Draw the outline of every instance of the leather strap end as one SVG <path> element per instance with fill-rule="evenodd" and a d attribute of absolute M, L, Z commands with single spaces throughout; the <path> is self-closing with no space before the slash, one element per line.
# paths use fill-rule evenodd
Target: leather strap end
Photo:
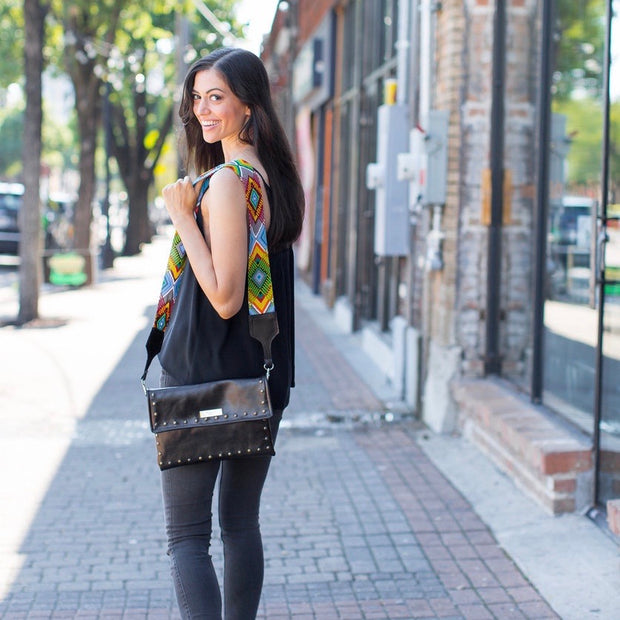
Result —
<path fill-rule="evenodd" d="M 275 312 L 270 312 L 265 314 L 249 316 L 249 327 L 250 335 L 262 344 L 265 364 L 269 366 L 272 364 L 271 343 L 275 337 L 279 332 L 277 317 Z"/>

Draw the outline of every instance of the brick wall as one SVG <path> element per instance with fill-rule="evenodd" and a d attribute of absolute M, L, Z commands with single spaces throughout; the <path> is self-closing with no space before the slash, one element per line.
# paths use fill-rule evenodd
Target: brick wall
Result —
<path fill-rule="evenodd" d="M 582 434 L 556 422 L 555 419 L 498 381 L 484 379 L 459 381 L 452 384 L 452 394 L 459 406 L 459 424 L 464 434 L 496 463 L 514 482 L 551 514 L 579 511 L 589 506 L 592 495 L 593 469 L 591 441 Z"/>
<path fill-rule="evenodd" d="M 462 52 L 466 25 L 462 0 L 450 0 L 442 3 L 442 9 L 437 13 L 436 32 L 436 49 L 434 73 L 435 77 L 432 108 L 449 111 L 448 150 L 448 186 L 442 221 L 442 229 L 445 235 L 443 242 L 444 270 L 430 274 L 431 284 L 428 291 L 432 298 L 429 311 L 428 334 L 437 344 L 447 347 L 455 343 L 455 305 L 457 270 L 459 191 L 461 176 L 460 154 L 462 145 L 460 96 L 465 78 Z"/>
<path fill-rule="evenodd" d="M 446 230 L 452 233 L 454 225 L 458 225 L 458 242 L 455 253 L 457 286 L 455 327 L 457 344 L 462 347 L 464 356 L 463 374 L 476 376 L 482 374 L 485 345 L 486 279 L 488 234 L 482 216 L 484 194 L 483 173 L 489 166 L 494 2 L 481 0 L 443 3 L 446 22 L 455 19 L 460 6 L 464 16 L 456 18 L 464 24 L 460 65 L 465 71 L 463 78 L 450 80 L 452 92 L 447 96 L 449 101 L 460 94 L 460 109 L 457 117 L 460 124 L 460 138 L 451 139 L 451 156 L 459 158 L 459 174 L 451 173 L 449 192 L 451 200 L 457 199 L 459 208 L 446 210 Z M 512 0 L 507 7 L 505 124 L 504 139 L 505 168 L 507 172 L 510 214 L 504 223 L 502 241 L 502 268 L 500 348 L 505 376 L 520 378 L 526 372 L 524 361 L 529 345 L 532 279 L 533 210 L 535 93 L 536 65 L 536 28 L 537 4 L 535 0 Z M 443 20 L 439 20 L 438 44 L 447 36 L 453 42 L 459 40 L 450 29 L 458 31 L 454 24 L 443 27 Z"/>
<path fill-rule="evenodd" d="M 530 342 L 532 306 L 533 258 L 533 191 L 535 171 L 535 134 L 537 63 L 537 2 L 533 0 L 513 0 L 509 5 L 507 38 L 506 77 L 505 167 L 510 173 L 512 183 L 510 220 L 505 223 L 502 255 L 503 271 L 502 307 L 506 315 L 501 336 L 504 376 L 519 378 L 526 372 L 524 359 Z"/>
<path fill-rule="evenodd" d="M 489 167 L 491 92 L 494 3 L 467 0 L 463 5 L 465 29 L 462 52 L 462 65 L 465 73 L 460 94 L 460 124 L 461 142 L 458 154 L 460 161 L 460 182 L 453 190 L 459 199 L 458 228 L 459 242 L 456 255 L 458 286 L 456 302 L 456 341 L 463 351 L 463 373 L 477 375 L 482 372 L 483 366 L 485 324 L 487 259 L 487 229 L 482 223 L 482 172 Z"/>
<path fill-rule="evenodd" d="M 337 4 L 339 4 L 338 0 L 298 0 L 299 44 L 303 45 L 320 24 L 329 10 Z"/>

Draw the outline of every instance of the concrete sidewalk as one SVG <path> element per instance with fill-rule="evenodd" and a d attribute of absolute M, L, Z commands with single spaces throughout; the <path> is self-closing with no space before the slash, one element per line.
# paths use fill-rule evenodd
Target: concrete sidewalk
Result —
<path fill-rule="evenodd" d="M 462 439 L 433 436 L 413 420 L 386 421 L 385 389 L 376 389 L 377 370 L 360 349 L 356 336 L 340 332 L 319 300 L 301 283 L 298 288 L 297 339 L 297 385 L 278 440 L 277 451 L 264 493 L 262 516 L 266 564 L 265 583 L 259 618 L 305 618 L 616 618 L 620 603 L 617 547 L 588 520 L 578 516 L 555 518 L 544 515 Z M 0 599 L 0 618 L 178 618 L 168 572 L 159 484 L 152 437 L 147 427 L 144 397 L 137 381 L 144 363 L 144 346 L 168 249 L 168 241 L 159 238 L 138 257 L 122 259 L 90 289 L 45 292 L 41 300 L 42 321 L 28 329 L 0 328 L 4 361 L 0 381 L 0 472 Z M 1 313 L 9 318 L 17 312 L 15 289 L 0 286 Z M 221 550 L 216 530 L 212 555 L 221 568 Z"/>

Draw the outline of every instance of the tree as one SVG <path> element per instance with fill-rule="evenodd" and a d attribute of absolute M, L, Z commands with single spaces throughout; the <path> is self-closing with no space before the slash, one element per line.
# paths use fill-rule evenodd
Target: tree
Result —
<path fill-rule="evenodd" d="M 162 153 L 166 139 L 173 125 L 173 104 L 170 85 L 174 82 L 174 64 L 171 60 L 172 43 L 175 3 L 163 0 L 153 4 L 152 10 L 147 12 L 140 6 L 135 6 L 124 13 L 122 23 L 117 31 L 115 53 L 109 64 L 111 72 L 107 77 L 108 83 L 116 87 L 108 89 L 110 112 L 110 150 L 117 162 L 119 174 L 127 191 L 129 206 L 129 217 L 123 254 L 130 255 L 138 253 L 142 244 L 151 240 L 152 233 L 148 211 L 149 190 L 152 186 L 155 167 Z"/>
<path fill-rule="evenodd" d="M 139 252 L 142 244 L 151 240 L 152 232 L 148 212 L 148 200 L 154 177 L 154 171 L 174 122 L 176 110 L 174 95 L 176 83 L 179 79 L 179 57 L 190 60 L 223 44 L 223 32 L 214 32 L 211 24 L 204 22 L 192 6 L 184 6 L 187 16 L 182 13 L 178 3 L 170 0 L 159 0 L 152 3 L 149 12 L 137 4 L 127 8 L 117 31 L 116 42 L 118 56 L 113 63 L 117 76 L 108 78 L 120 85 L 113 89 L 110 99 L 112 114 L 112 151 L 129 198 L 129 216 L 124 253 L 130 255 Z M 236 0 L 220 0 L 208 3 L 213 5 L 212 12 L 230 27 L 230 34 L 240 33 L 240 28 L 231 16 Z M 177 31 L 180 20 L 189 27 L 188 40 L 184 42 Z M 170 179 L 176 178 L 176 169 Z"/>
<path fill-rule="evenodd" d="M 602 88 L 602 64 L 604 43 L 605 15 L 605 0 L 556 0 L 557 17 L 556 21 L 558 34 L 555 55 L 554 94 L 557 98 L 565 100 L 571 98 L 576 89 L 591 97 L 600 96 Z"/>
<path fill-rule="evenodd" d="M 42 164 L 60 170 L 66 170 L 72 168 L 77 160 L 73 138 L 73 127 L 60 121 L 48 110 L 44 99 L 43 103 L 42 160 Z M 23 171 L 22 150 L 23 144 L 25 112 L 22 104 L 9 110 L 0 122 L 0 176 L 10 179 L 21 177 Z"/>
<path fill-rule="evenodd" d="M 101 119 L 101 78 L 98 70 L 108 50 L 112 47 L 123 3 L 107 0 L 94 3 L 84 0 L 67 3 L 62 3 L 62 7 L 56 7 L 62 17 L 64 32 L 65 67 L 72 80 L 75 92 L 78 130 L 79 134 L 79 162 L 78 167 L 80 183 L 74 217 L 74 235 L 75 250 L 86 258 L 87 283 L 91 283 L 95 267 L 94 258 L 91 252 L 91 234 L 92 206 L 96 191 L 95 158 L 97 142 L 97 134 Z"/>
<path fill-rule="evenodd" d="M 22 168 L 21 164 L 24 128 L 24 110 L 20 108 L 15 107 L 7 113 L 0 125 L 0 144 L 2 144 L 2 149 L 0 152 L 0 175 L 11 177 L 15 176 L 15 172 L 21 172 Z"/>
<path fill-rule="evenodd" d="M 128 230 L 127 254 L 137 252 L 142 242 L 149 241 L 151 234 L 148 219 L 148 189 L 152 182 L 154 169 L 172 124 L 172 88 L 164 88 L 158 95 L 148 91 L 147 82 L 157 63 L 162 67 L 163 85 L 169 87 L 174 81 L 174 57 L 167 61 L 156 48 L 159 40 L 171 40 L 174 32 L 176 11 L 196 15 L 193 2 L 175 2 L 171 0 L 152 0 L 146 3 L 121 3 L 111 0 L 95 3 L 85 0 L 64 3 L 54 0 L 54 6 L 64 28 L 65 65 L 74 85 L 80 146 L 79 167 L 80 185 L 74 223 L 76 247 L 90 262 L 90 225 L 96 189 L 95 158 L 97 132 L 101 125 L 103 96 L 110 95 L 112 134 L 111 147 L 129 197 L 130 222 Z M 236 0 L 221 0 L 213 10 L 223 16 L 234 7 Z M 195 41 L 200 41 L 201 29 L 195 28 Z M 193 49 L 204 46 L 204 37 Z M 216 37 L 211 44 L 222 38 Z"/>
<path fill-rule="evenodd" d="M 599 184 L 601 169 L 603 60 L 605 37 L 605 0 L 556 0 L 558 40 L 555 56 L 554 95 L 553 109 L 567 116 L 567 133 L 572 136 L 572 143 L 568 155 L 568 183 L 577 191 L 581 188 L 593 188 Z M 610 192 L 616 197 L 620 191 L 620 184 L 617 180 L 620 167 L 620 102 L 612 103 L 610 121 L 611 127 L 610 156 Z"/>
<path fill-rule="evenodd" d="M 38 301 L 41 276 L 41 226 L 39 188 L 41 153 L 42 105 L 43 46 L 45 19 L 49 6 L 39 0 L 24 0 L 24 54 L 26 105 L 24 125 L 23 157 L 24 167 L 23 177 L 25 187 L 23 207 L 20 212 L 20 226 L 21 232 L 19 282 L 20 281 L 18 323 L 22 324 L 38 318 Z"/>
<path fill-rule="evenodd" d="M 3 61 L 0 66 L 0 175 L 8 179 L 16 178 L 22 172 L 22 149 L 24 129 L 24 106 L 22 101 L 18 104 L 9 102 L 9 95 L 10 87 L 23 81 L 24 73 L 23 69 L 24 61 L 24 8 L 22 0 L 6 0 L 0 4 L 0 57 Z"/>
<path fill-rule="evenodd" d="M 23 58 L 23 5 L 21 0 L 4 0 L 0 5 L 0 57 L 2 61 L 0 65 L 0 86 L 4 87 L 19 80 L 22 76 Z"/>

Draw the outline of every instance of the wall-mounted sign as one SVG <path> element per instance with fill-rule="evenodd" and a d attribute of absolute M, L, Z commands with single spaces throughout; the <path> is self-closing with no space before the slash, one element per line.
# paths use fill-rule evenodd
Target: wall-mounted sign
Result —
<path fill-rule="evenodd" d="M 296 104 L 303 102 L 311 108 L 315 108 L 331 97 L 331 93 L 333 62 L 332 50 L 333 30 L 333 18 L 331 12 L 302 47 L 294 62 L 293 69 L 293 99 Z"/>

